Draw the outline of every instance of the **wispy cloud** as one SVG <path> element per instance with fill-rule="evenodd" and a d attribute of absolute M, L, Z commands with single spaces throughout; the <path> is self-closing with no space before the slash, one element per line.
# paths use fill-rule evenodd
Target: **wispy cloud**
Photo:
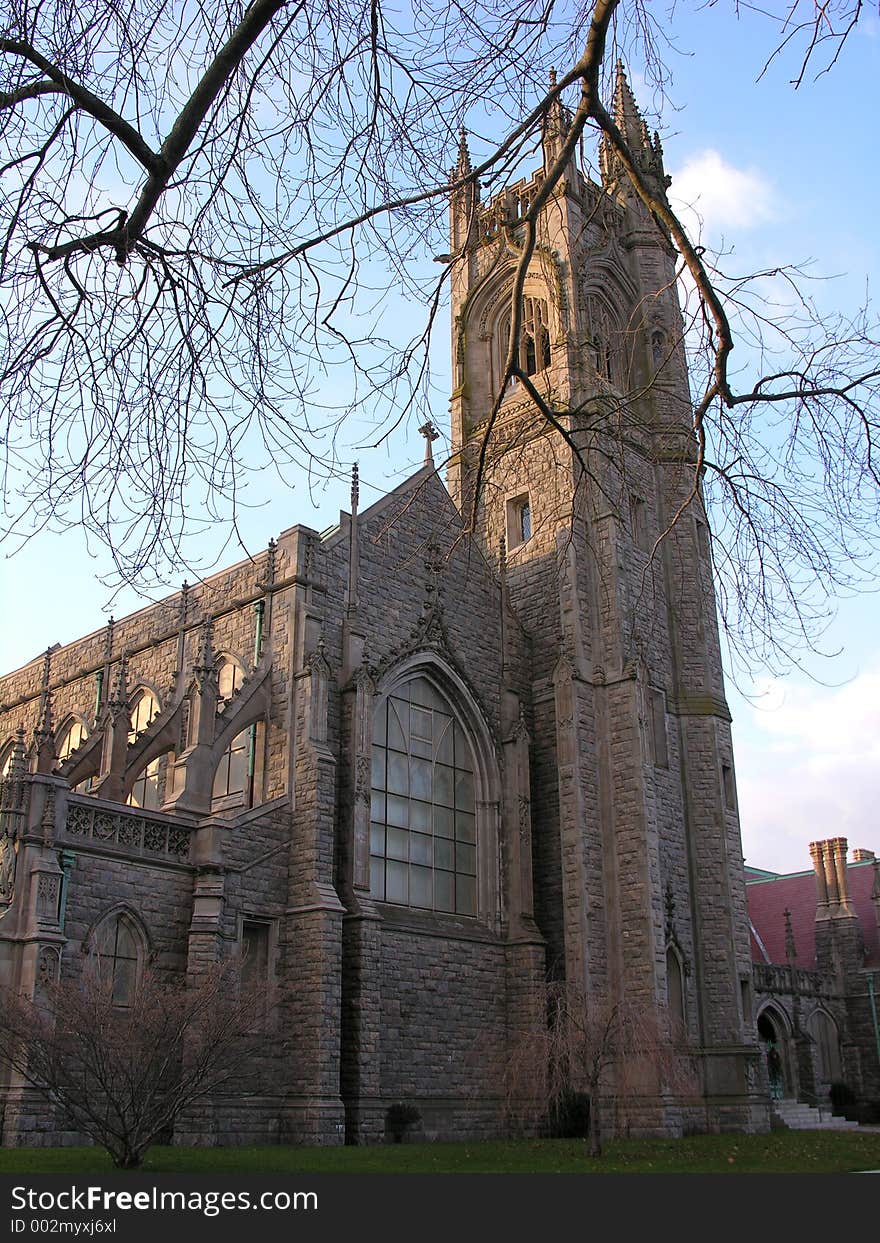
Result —
<path fill-rule="evenodd" d="M 803 681 L 766 681 L 756 707 L 739 714 L 735 739 L 739 768 L 738 777 L 740 812 L 744 850 L 749 863 L 781 872 L 809 869 L 808 842 L 832 836 L 847 836 L 850 846 L 880 850 L 877 810 L 880 803 L 880 668 L 872 668 L 835 691 Z"/>
<path fill-rule="evenodd" d="M 714 240 L 727 229 L 749 229 L 779 217 L 779 203 L 772 182 L 759 170 L 753 167 L 742 169 L 726 162 L 717 150 L 708 149 L 691 156 L 680 170 L 674 171 L 670 195 L 671 204 L 695 235 Z"/>

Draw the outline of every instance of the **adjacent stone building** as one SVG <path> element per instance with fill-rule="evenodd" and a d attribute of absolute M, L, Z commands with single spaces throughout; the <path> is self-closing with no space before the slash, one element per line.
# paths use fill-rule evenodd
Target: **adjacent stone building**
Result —
<path fill-rule="evenodd" d="M 0 760 L 5 775 L 0 873 L 0 980 L 31 993 L 43 979 L 76 974 L 95 952 L 111 963 L 122 997 L 144 964 L 194 982 L 211 962 L 237 955 L 270 996 L 263 1053 L 246 1084 L 191 1115 L 175 1137 L 205 1142 L 378 1140 L 392 1104 L 416 1108 L 427 1136 L 497 1135 L 503 1126 L 504 1069 L 512 1045 L 542 1005 L 544 980 L 573 980 L 595 998 L 626 996 L 690 1049 L 697 1072 L 689 1090 L 674 1091 L 649 1073 L 622 1107 L 631 1128 L 656 1133 L 768 1126 L 768 1100 L 754 1021 L 749 933 L 728 712 L 724 694 L 706 518 L 693 486 L 695 451 L 672 246 L 628 190 L 610 153 L 602 152 L 602 185 L 590 184 L 572 163 L 544 204 L 520 299 L 519 380 L 499 391 L 511 337 L 511 297 L 525 206 L 543 195 L 543 169 L 483 205 L 476 186 L 455 190 L 451 204 L 454 370 L 448 491 L 429 454 L 423 469 L 364 512 L 354 477 L 350 510 L 326 533 L 293 525 L 261 555 L 34 661 L 1 681 Z M 5 1144 L 56 1140 L 58 1120 L 13 1078 L 0 1089 Z M 615 115 L 645 176 L 665 188 L 660 142 L 650 139 L 620 70 Z M 561 153 L 567 117 L 558 107 L 544 129 L 545 168 Z M 455 174 L 471 168 L 463 138 Z"/>
<path fill-rule="evenodd" d="M 846 838 L 839 837 L 810 843 L 813 870 L 782 874 L 746 867 L 759 1038 L 767 1064 L 769 1089 L 774 1102 L 795 1100 L 819 1107 L 830 1105 L 851 1118 L 869 1122 L 880 1121 L 880 862 L 871 850 L 857 849 L 848 861 Z"/>

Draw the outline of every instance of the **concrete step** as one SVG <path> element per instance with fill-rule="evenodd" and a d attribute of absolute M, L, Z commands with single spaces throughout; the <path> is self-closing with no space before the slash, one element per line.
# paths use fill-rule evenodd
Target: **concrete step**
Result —
<path fill-rule="evenodd" d="M 799 1130 L 815 1129 L 836 1130 L 857 1130 L 860 1124 L 832 1114 L 829 1110 L 814 1107 L 804 1103 L 791 1100 L 777 1100 L 772 1102 L 772 1112 L 788 1129 Z"/>

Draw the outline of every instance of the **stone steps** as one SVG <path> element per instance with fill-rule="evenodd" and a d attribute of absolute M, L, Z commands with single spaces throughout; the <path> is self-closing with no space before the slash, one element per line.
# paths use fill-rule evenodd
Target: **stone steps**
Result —
<path fill-rule="evenodd" d="M 852 1130 L 860 1128 L 858 1123 L 833 1114 L 828 1109 L 820 1108 L 792 1100 L 777 1100 L 772 1102 L 772 1113 L 786 1128 L 794 1130 L 823 1129 L 832 1130 Z"/>

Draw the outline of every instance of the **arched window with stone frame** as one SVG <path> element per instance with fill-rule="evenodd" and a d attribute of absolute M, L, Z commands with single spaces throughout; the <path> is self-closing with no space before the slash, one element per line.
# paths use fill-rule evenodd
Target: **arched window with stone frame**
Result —
<path fill-rule="evenodd" d="M 14 751 L 15 739 L 8 739 L 0 749 L 0 779 L 7 777 L 12 763 Z"/>
<path fill-rule="evenodd" d="M 162 755 L 152 759 L 137 775 L 126 800 L 129 805 L 148 810 L 155 810 L 160 807 L 164 797 L 164 787 L 169 757 Z M 162 709 L 156 694 L 147 687 L 143 686 L 136 690 L 130 701 L 130 725 L 128 739 L 129 747 L 143 734 Z"/>
<path fill-rule="evenodd" d="M 683 1033 L 687 1027 L 686 993 L 685 988 L 685 974 L 681 955 L 676 945 L 671 943 L 667 946 L 666 957 L 667 1004 L 670 1023 L 673 1033 Z"/>
<path fill-rule="evenodd" d="M 516 366 L 527 376 L 534 376 L 550 366 L 552 359 L 549 304 L 546 298 L 534 293 L 525 293 L 522 299 L 522 310 L 518 348 L 515 356 Z M 508 296 L 504 308 L 497 321 L 494 337 L 495 373 L 499 381 L 504 372 L 508 356 L 512 317 Z M 516 382 L 514 376 L 509 387 Z"/>
<path fill-rule="evenodd" d="M 72 715 L 63 722 L 56 735 L 55 751 L 56 759 L 59 765 L 63 764 L 89 738 L 90 730 L 82 717 Z M 92 790 L 94 783 L 94 776 L 89 776 L 73 787 L 75 793 L 88 793 Z"/>
<path fill-rule="evenodd" d="M 212 803 L 215 807 L 235 805 L 250 801 L 251 776 L 254 768 L 257 739 L 257 725 L 252 725 L 235 735 L 221 757 L 214 774 L 212 794 Z M 217 662 L 218 712 L 223 711 L 241 688 L 247 675 L 243 665 L 230 656 L 221 655 Z"/>
<path fill-rule="evenodd" d="M 594 370 L 601 379 L 609 383 L 617 383 L 620 373 L 621 335 L 616 316 L 604 298 L 594 294 L 587 296 L 585 301 L 587 322 L 586 347 L 589 360 Z"/>
<path fill-rule="evenodd" d="M 480 848 L 475 787 L 476 766 L 473 740 L 453 706 L 434 680 L 421 672 L 396 684 L 375 708 L 373 722 L 370 876 L 371 893 L 376 900 L 394 905 L 463 916 L 477 916 L 480 905 L 478 866 Z"/>
<path fill-rule="evenodd" d="M 148 958 L 149 941 L 141 921 L 128 909 L 111 911 L 103 917 L 87 937 L 88 968 L 98 981 L 109 989 L 113 1005 L 121 1009 L 129 1008 L 133 1003 L 135 994 Z"/>

